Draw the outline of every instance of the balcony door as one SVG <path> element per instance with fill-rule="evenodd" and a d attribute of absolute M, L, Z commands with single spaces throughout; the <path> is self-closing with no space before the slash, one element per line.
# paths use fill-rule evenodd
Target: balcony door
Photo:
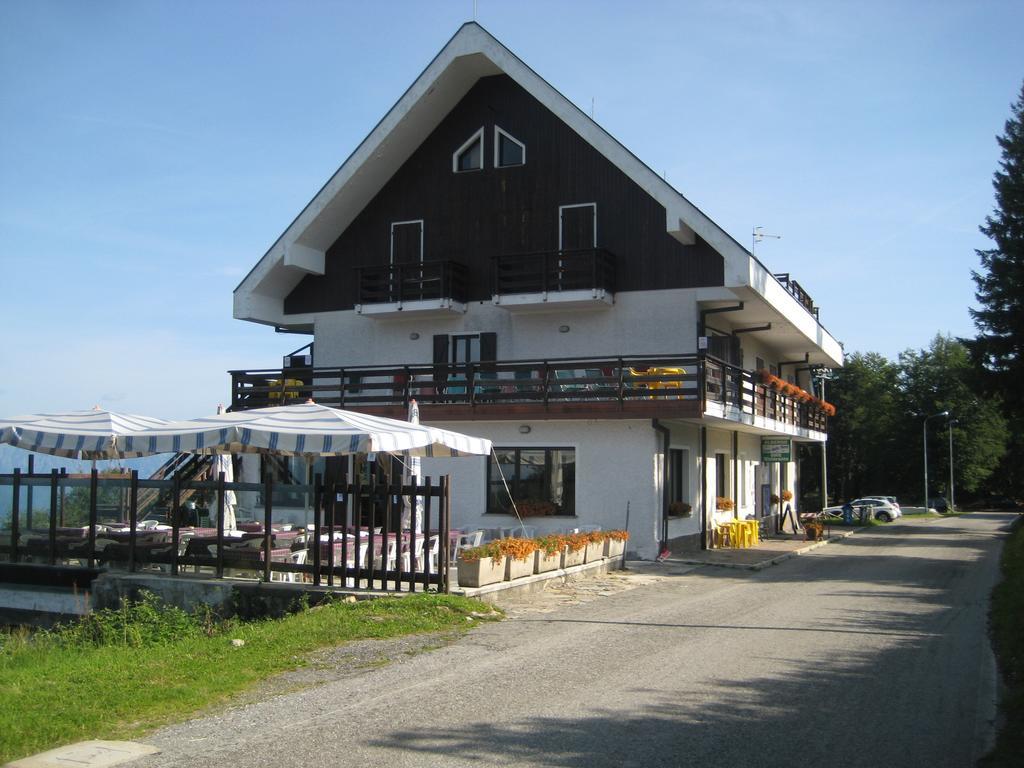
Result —
<path fill-rule="evenodd" d="M 549 285 L 554 285 L 556 290 L 567 290 L 580 287 L 577 283 L 580 276 L 580 258 L 577 252 L 596 249 L 597 226 L 596 215 L 596 202 L 559 206 L 559 255 L 553 279 L 549 279 Z"/>
<path fill-rule="evenodd" d="M 424 254 L 424 220 L 392 222 L 390 231 L 389 262 L 392 268 L 390 272 L 390 286 L 391 300 L 396 302 L 423 299 L 423 282 L 422 265 Z"/>
<path fill-rule="evenodd" d="M 596 203 L 584 203 L 559 206 L 559 251 L 570 251 L 592 249 L 596 247 L 597 224 L 596 217 Z"/>

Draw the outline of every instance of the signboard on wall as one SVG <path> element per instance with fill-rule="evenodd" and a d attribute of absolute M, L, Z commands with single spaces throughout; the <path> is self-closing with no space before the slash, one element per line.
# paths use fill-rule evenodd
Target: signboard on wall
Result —
<path fill-rule="evenodd" d="M 788 462 L 792 461 L 792 441 L 787 438 L 762 438 L 762 462 Z"/>

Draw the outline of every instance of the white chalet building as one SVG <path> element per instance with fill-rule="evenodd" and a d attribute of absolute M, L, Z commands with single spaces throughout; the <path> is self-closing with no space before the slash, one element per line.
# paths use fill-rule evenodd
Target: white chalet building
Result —
<path fill-rule="evenodd" d="M 489 459 L 424 460 L 424 475 L 451 474 L 453 526 L 464 528 L 508 528 L 515 523 L 499 464 L 525 522 L 543 532 L 593 524 L 613 528 L 629 526 L 631 552 L 652 559 L 663 546 L 707 546 L 715 517 L 771 517 L 779 512 L 769 497 L 800 488 L 796 462 L 762 462 L 764 439 L 825 444 L 829 405 L 813 397 L 812 370 L 842 366 L 842 347 L 822 326 L 810 297 L 787 275 L 774 274 L 715 223 L 477 24 L 463 26 L 246 276 L 234 293 L 234 317 L 314 336 L 309 354 L 290 355 L 279 370 L 233 371 L 232 409 L 313 398 L 323 404 L 405 419 L 410 398 L 419 401 L 422 421 L 492 439 L 497 453 Z M 691 505 L 691 517 L 678 516 L 676 501 Z M 720 496 L 733 502 L 731 511 L 717 509 Z"/>

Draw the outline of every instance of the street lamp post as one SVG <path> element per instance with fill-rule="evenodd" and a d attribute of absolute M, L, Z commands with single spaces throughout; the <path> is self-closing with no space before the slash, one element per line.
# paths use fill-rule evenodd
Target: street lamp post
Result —
<path fill-rule="evenodd" d="M 928 499 L 928 467 L 927 444 L 927 425 L 929 420 L 940 417 L 949 416 L 948 410 L 926 417 L 923 424 L 923 447 L 924 469 L 924 509 L 926 514 L 929 508 Z"/>
<path fill-rule="evenodd" d="M 949 435 L 949 481 L 949 507 L 951 512 L 955 511 L 954 492 L 954 470 L 953 445 L 952 426 L 959 424 L 959 420 L 955 419 L 951 419 L 947 422 Z"/>

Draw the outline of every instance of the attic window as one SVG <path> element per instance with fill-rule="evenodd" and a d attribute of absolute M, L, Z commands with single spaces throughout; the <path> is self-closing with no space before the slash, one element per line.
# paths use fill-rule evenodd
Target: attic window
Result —
<path fill-rule="evenodd" d="M 511 167 L 525 164 L 525 145 L 497 126 L 495 126 L 494 152 L 495 156 L 494 163 L 495 167 Z"/>
<path fill-rule="evenodd" d="M 483 146 L 484 130 L 482 126 L 478 131 L 473 134 L 453 155 L 453 172 L 463 172 L 483 169 Z"/>

